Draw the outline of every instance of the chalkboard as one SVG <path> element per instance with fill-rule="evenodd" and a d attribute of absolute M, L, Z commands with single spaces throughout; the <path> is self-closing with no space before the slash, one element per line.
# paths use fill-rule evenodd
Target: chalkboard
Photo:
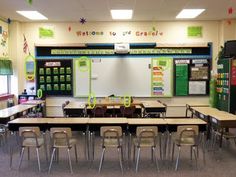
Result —
<path fill-rule="evenodd" d="M 80 72 L 78 69 L 78 65 L 74 65 L 76 73 L 75 76 L 75 92 L 74 96 L 76 97 L 81 96 L 85 96 L 89 91 L 89 84 L 91 84 L 91 92 L 95 94 L 97 98 L 98 97 L 104 97 L 113 94 L 118 96 L 122 96 L 127 95 L 141 97 L 151 97 L 151 71 L 150 66 L 151 62 L 151 58 L 135 58 L 117 57 L 114 58 L 91 59 L 91 83 L 89 83 L 89 77 L 90 79 L 89 73 Z"/>

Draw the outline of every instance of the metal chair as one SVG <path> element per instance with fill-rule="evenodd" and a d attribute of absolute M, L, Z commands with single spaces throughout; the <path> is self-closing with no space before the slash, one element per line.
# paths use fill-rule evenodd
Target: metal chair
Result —
<path fill-rule="evenodd" d="M 63 103 L 62 106 L 62 110 L 64 118 L 65 117 L 67 117 L 65 110 L 66 103 Z"/>
<path fill-rule="evenodd" d="M 196 161 L 196 168 L 197 166 L 197 154 L 196 149 L 198 146 L 199 142 L 198 138 L 199 132 L 199 128 L 198 126 L 190 125 L 186 125 L 184 126 L 178 126 L 177 129 L 177 136 L 173 143 L 172 156 L 172 162 L 174 157 L 175 144 L 178 148 L 178 152 L 175 167 L 176 172 L 178 169 L 180 154 L 181 148 L 183 146 L 189 146 L 191 151 L 191 160 L 192 158 L 192 152 L 194 152 L 194 156 Z"/>
<path fill-rule="evenodd" d="M 122 133 L 122 128 L 119 126 L 104 126 L 100 128 L 100 135 L 102 138 L 102 153 L 100 161 L 99 170 L 99 174 L 101 171 L 104 159 L 104 156 L 106 148 L 117 148 L 117 150 L 119 154 L 119 158 L 120 168 L 123 175 L 123 158 Z"/>
<path fill-rule="evenodd" d="M 106 115 L 107 107 L 105 106 L 96 106 L 94 107 L 96 108 L 92 109 L 93 117 L 106 117 Z"/>
<path fill-rule="evenodd" d="M 68 159 L 69 159 L 70 172 L 73 173 L 71 160 L 70 151 L 73 146 L 74 146 L 75 152 L 76 162 L 78 161 L 77 154 L 77 150 L 76 146 L 77 140 L 73 138 L 72 137 L 72 133 L 71 128 L 52 128 L 51 127 L 50 132 L 52 143 L 52 150 L 50 162 L 49 168 L 48 172 L 50 173 L 52 165 L 52 164 L 56 150 L 58 150 L 61 148 L 67 148 Z"/>
<path fill-rule="evenodd" d="M 134 117 L 134 114 L 136 107 L 133 105 L 129 107 L 121 106 L 120 107 L 121 116 L 124 117 L 130 118 Z"/>
<path fill-rule="evenodd" d="M 8 130 L 6 125 L 4 124 L 0 124 L 0 144 L 3 145 L 7 142 L 7 136 Z"/>
<path fill-rule="evenodd" d="M 19 134 L 22 138 L 21 149 L 20 160 L 18 169 L 20 169 L 20 168 L 22 161 L 24 153 L 25 148 L 28 148 L 28 160 L 29 158 L 29 148 L 33 147 L 36 148 L 37 159 L 38 163 L 38 168 L 40 172 L 41 170 L 40 160 L 39 153 L 39 148 L 43 146 L 44 144 L 46 160 L 48 161 L 47 151 L 45 141 L 41 134 L 39 127 L 20 127 L 19 130 Z"/>
<path fill-rule="evenodd" d="M 151 148 L 151 157 L 153 161 L 153 157 L 155 158 L 155 162 L 157 170 L 159 171 L 158 158 L 157 160 L 156 149 L 157 144 L 156 141 L 158 133 L 158 127 L 154 126 L 142 126 L 136 128 L 136 138 L 134 138 L 133 142 L 134 146 L 133 153 L 133 157 L 135 160 L 136 154 L 136 148 L 137 150 L 137 156 L 136 160 L 135 171 L 138 172 L 139 163 L 140 157 L 141 148 Z"/>

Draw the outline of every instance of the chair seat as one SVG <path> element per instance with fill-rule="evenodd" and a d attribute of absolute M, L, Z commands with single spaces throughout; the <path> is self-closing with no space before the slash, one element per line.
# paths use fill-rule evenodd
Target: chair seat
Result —
<path fill-rule="evenodd" d="M 34 138 L 27 138 L 23 140 L 22 145 L 24 147 L 36 147 L 37 146 L 36 141 L 37 140 Z M 42 138 L 38 138 L 37 141 L 38 139 L 38 143 L 39 147 L 43 145 L 44 143 L 44 139 Z"/>
<path fill-rule="evenodd" d="M 54 147 L 61 148 L 59 147 L 63 148 L 68 147 L 67 144 L 66 139 L 57 139 L 56 141 L 55 139 L 54 146 Z M 77 139 L 73 138 L 72 138 L 70 139 L 69 140 L 69 147 L 71 147 L 77 143 Z"/>
<path fill-rule="evenodd" d="M 196 145 L 196 140 L 195 139 L 190 137 L 191 138 L 186 138 L 176 139 L 175 142 L 177 146 L 182 146 L 186 145 L 187 146 L 191 146 L 192 144 L 192 146 Z"/>
<path fill-rule="evenodd" d="M 106 147 L 110 146 L 108 147 L 118 147 L 119 146 L 118 142 L 116 138 L 108 138 L 104 139 L 104 146 Z M 120 146 L 122 146 L 122 140 L 120 137 Z"/>
<path fill-rule="evenodd" d="M 140 139 L 140 143 L 138 138 L 134 138 L 133 141 L 135 146 L 139 146 L 138 145 L 141 147 L 145 147 L 156 146 L 154 143 L 153 138 L 144 138 Z"/>

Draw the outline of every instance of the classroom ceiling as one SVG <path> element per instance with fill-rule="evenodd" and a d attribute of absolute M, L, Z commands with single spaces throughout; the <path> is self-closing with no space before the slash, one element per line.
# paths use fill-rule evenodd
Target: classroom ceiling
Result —
<path fill-rule="evenodd" d="M 16 13 L 17 10 L 36 10 L 40 12 L 47 17 L 49 22 L 70 22 L 79 21 L 82 17 L 89 21 L 113 21 L 110 14 L 110 9 L 133 9 L 133 19 L 129 21 L 171 21 L 175 20 L 176 15 L 184 8 L 204 8 L 207 10 L 194 20 L 211 20 L 236 19 L 236 0 L 32 0 L 32 4 L 30 5 L 27 0 L 0 0 L 0 17 L 6 19 L 11 18 L 9 19 L 24 22 L 30 21 Z M 231 14 L 228 10 L 232 7 L 233 11 Z"/>

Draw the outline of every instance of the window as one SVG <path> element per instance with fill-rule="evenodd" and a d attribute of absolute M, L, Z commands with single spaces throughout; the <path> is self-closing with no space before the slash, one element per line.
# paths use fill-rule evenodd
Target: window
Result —
<path fill-rule="evenodd" d="M 0 90 L 0 95 L 3 94 L 9 93 L 9 80 L 10 76 L 4 75 L 0 75 L 0 87 L 1 85 Z"/>

